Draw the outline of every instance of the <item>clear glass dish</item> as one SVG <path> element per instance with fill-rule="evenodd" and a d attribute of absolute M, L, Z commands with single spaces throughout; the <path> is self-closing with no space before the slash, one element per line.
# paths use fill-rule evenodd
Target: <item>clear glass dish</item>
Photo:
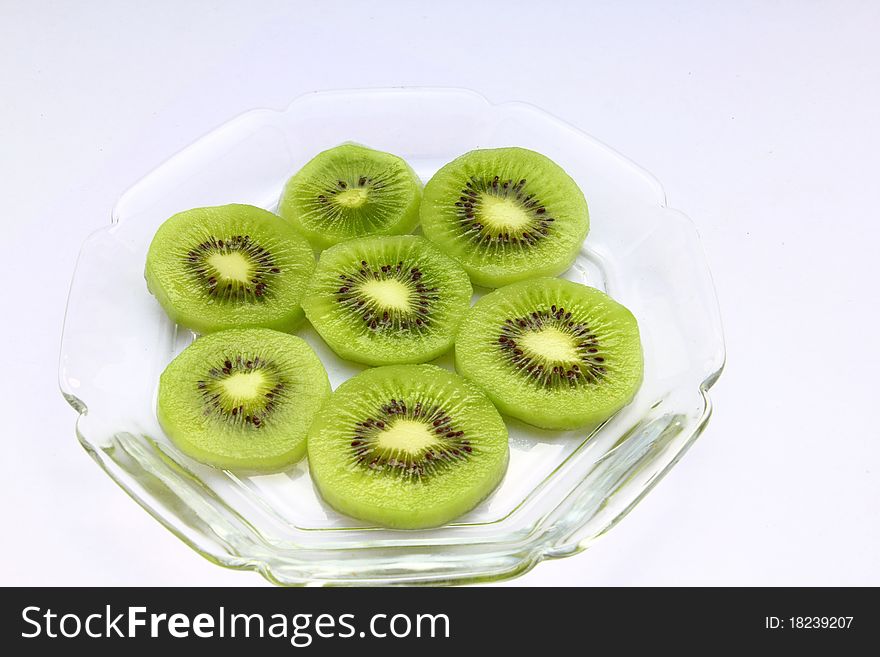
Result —
<path fill-rule="evenodd" d="M 79 415 L 75 430 L 82 445 L 103 469 L 148 512 L 204 557 L 227 567 L 256 570 L 273 582 L 285 584 L 426 584 L 492 580 L 521 574 L 544 559 L 576 554 L 615 524 L 669 471 L 706 426 L 711 408 L 707 393 L 724 366 L 724 344 L 715 294 L 695 227 L 683 214 L 666 207 L 663 189 L 656 179 L 612 149 L 533 106 L 520 103 L 494 104 L 465 89 L 403 89 L 320 92 L 298 98 L 285 111 L 253 110 L 231 120 L 170 159 L 124 193 L 112 213 L 111 224 L 92 234 L 82 246 L 69 297 L 60 362 L 60 388 Z M 274 209 L 284 181 L 315 153 L 345 141 L 355 141 L 402 155 L 426 181 L 440 165 L 471 149 L 515 145 L 540 151 L 560 163 L 580 184 L 591 207 L 591 233 L 567 277 L 605 290 L 632 310 L 640 322 L 646 359 L 644 384 L 632 403 L 593 432 L 547 432 L 510 420 L 511 466 L 501 486 L 480 506 L 454 523 L 434 530 L 396 531 L 364 526 L 329 509 L 314 492 L 306 461 L 281 474 L 247 476 L 203 466 L 181 454 L 159 429 L 154 410 L 157 380 L 165 366 L 194 336 L 170 322 L 147 290 L 142 276 L 146 250 L 156 227 L 174 212 L 193 207 L 238 202 Z M 299 332 L 322 356 L 334 387 L 362 368 L 336 358 L 307 324 Z M 452 368 L 448 356 L 439 363 Z"/>

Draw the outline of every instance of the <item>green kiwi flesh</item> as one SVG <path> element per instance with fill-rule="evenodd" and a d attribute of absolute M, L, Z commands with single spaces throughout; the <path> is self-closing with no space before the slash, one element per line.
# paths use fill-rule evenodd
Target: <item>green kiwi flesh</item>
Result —
<path fill-rule="evenodd" d="M 577 184 L 564 170 L 547 157 L 527 149 L 511 147 L 470 151 L 441 168 L 425 186 L 420 212 L 424 234 L 445 252 L 461 262 L 476 286 L 498 287 L 527 278 L 560 274 L 571 266 L 589 229 L 588 205 Z"/>
<path fill-rule="evenodd" d="M 161 224 L 150 245 L 146 262 L 145 276 L 148 287 L 173 321 L 201 334 L 231 328 L 261 327 L 287 331 L 293 329 L 303 317 L 300 303 L 315 266 L 313 251 L 306 240 L 285 221 L 268 211 L 248 205 L 231 205 L 197 208 L 176 214 Z"/>
<path fill-rule="evenodd" d="M 418 211 L 421 195 L 421 184 L 416 174 L 404 160 L 394 155 L 355 144 L 344 144 L 318 154 L 293 176 L 287 183 L 279 205 L 279 213 L 294 225 L 317 248 L 322 249 L 345 240 L 371 235 L 408 234 L 418 221 Z"/>
<path fill-rule="evenodd" d="M 599 290 L 562 279 L 540 278 L 509 285 L 486 295 L 477 302 L 462 322 L 455 347 L 455 362 L 457 371 L 480 386 L 502 413 L 539 427 L 550 429 L 573 429 L 601 422 L 631 401 L 641 384 L 643 373 L 643 356 L 637 322 L 631 312 Z"/>
<path fill-rule="evenodd" d="M 452 347 L 456 330 L 469 305 L 472 289 L 468 276 L 458 264 L 422 237 L 409 235 L 363 238 L 342 243 L 323 252 L 314 277 L 303 302 L 303 307 L 309 320 L 324 340 L 340 357 L 370 365 L 380 365 L 425 362 L 440 356 Z"/>
<path fill-rule="evenodd" d="M 170 363 L 160 377 L 157 405 L 157 413 L 161 426 L 172 441 L 186 454 L 197 460 L 219 468 L 264 471 L 280 470 L 300 460 L 306 452 L 306 434 L 317 411 L 330 394 L 328 377 L 318 357 L 308 344 L 299 337 L 267 329 L 233 329 L 199 337 Z"/>
<path fill-rule="evenodd" d="M 368 369 L 340 385 L 315 419 L 307 441 L 310 472 L 320 494 L 334 509 L 365 522 L 393 528 L 414 529 L 443 525 L 473 508 L 500 483 L 508 464 L 508 434 L 500 415 L 478 388 L 458 375 L 432 365 L 400 365 Z"/>

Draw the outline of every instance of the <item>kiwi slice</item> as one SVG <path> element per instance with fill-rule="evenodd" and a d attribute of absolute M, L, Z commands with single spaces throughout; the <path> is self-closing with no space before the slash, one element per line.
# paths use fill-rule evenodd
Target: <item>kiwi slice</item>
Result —
<path fill-rule="evenodd" d="M 222 206 L 197 208 L 174 215 L 160 226 L 149 247 L 145 275 L 148 286 L 172 320 L 199 333 L 235 328 L 257 327 L 290 330 L 302 319 L 301 300 L 315 266 L 314 254 L 308 243 L 289 224 L 270 212 L 253 206 L 234 204 Z"/>
<path fill-rule="evenodd" d="M 349 239 L 371 235 L 408 234 L 418 221 L 418 209 L 421 196 L 421 184 L 416 174 L 404 160 L 394 155 L 355 144 L 344 144 L 318 154 L 293 176 L 287 183 L 279 205 L 279 213 L 294 224 L 316 248 L 324 248 Z"/>
<path fill-rule="evenodd" d="M 306 452 L 306 434 L 317 411 L 330 394 L 328 377 L 318 357 L 308 344 L 299 337 L 267 329 L 231 329 L 198 338 L 170 363 L 160 378 L 157 406 L 158 419 L 165 432 L 183 452 L 200 461 L 221 468 L 265 471 L 281 469 L 299 460 Z"/>
<path fill-rule="evenodd" d="M 467 274 L 458 264 L 422 237 L 408 235 L 363 238 L 342 243 L 324 251 L 303 304 L 306 315 L 321 336 L 340 357 L 371 365 L 426 362 L 451 349 L 457 327 L 469 306 L 472 290 Z"/>
<path fill-rule="evenodd" d="M 566 280 L 543 277 L 510 285 L 486 295 L 475 304 L 461 324 L 455 347 L 456 370 L 481 387 L 503 413 L 539 427 L 551 429 L 572 429 L 596 423 L 608 417 L 632 400 L 642 380 L 643 358 L 637 322 L 629 310 L 598 290 Z"/>
<path fill-rule="evenodd" d="M 476 386 L 455 374 L 432 365 L 400 365 L 369 369 L 341 384 L 315 419 L 307 440 L 311 475 L 322 497 L 338 511 L 364 521 L 388 527 L 416 529 L 441 525 L 472 509 L 497 486 L 506 471 L 509 451 L 507 429 L 495 408 Z"/>
<path fill-rule="evenodd" d="M 441 168 L 426 185 L 420 211 L 424 234 L 447 253 L 461 262 L 475 284 L 486 287 L 498 287 L 531 277 L 558 275 L 571 266 L 589 229 L 588 207 L 582 192 L 572 178 L 549 158 L 530 150 L 514 147 L 471 151 Z"/>

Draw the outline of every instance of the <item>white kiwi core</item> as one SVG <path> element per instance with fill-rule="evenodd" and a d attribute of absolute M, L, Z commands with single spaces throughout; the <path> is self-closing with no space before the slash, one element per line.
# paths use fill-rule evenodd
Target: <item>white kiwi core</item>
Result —
<path fill-rule="evenodd" d="M 411 294 L 409 287 L 402 282 L 394 279 L 385 279 L 383 280 L 373 280 L 365 282 L 362 286 L 362 292 L 371 299 L 374 303 L 383 308 L 407 311 L 411 308 L 410 298 Z"/>
<path fill-rule="evenodd" d="M 404 452 L 411 455 L 418 455 L 436 442 L 436 437 L 423 422 L 402 419 L 395 422 L 389 426 L 377 436 L 378 447 L 392 452 Z"/>
<path fill-rule="evenodd" d="M 252 264 L 241 252 L 234 251 L 227 253 L 216 253 L 209 256 L 208 260 L 208 264 L 216 271 L 220 278 L 229 281 L 234 281 L 247 284 L 252 277 Z"/>
<path fill-rule="evenodd" d="M 520 338 L 520 343 L 523 349 L 527 351 L 532 355 L 553 363 L 569 363 L 578 361 L 579 357 L 575 344 L 570 336 L 554 327 L 547 327 L 540 330 L 526 333 Z"/>
<path fill-rule="evenodd" d="M 487 195 L 481 201 L 480 218 L 485 225 L 497 231 L 515 231 L 529 225 L 530 217 L 518 203 L 508 199 Z"/>
<path fill-rule="evenodd" d="M 226 394 L 230 399 L 244 401 L 248 401 L 256 399 L 264 393 L 266 388 L 267 383 L 266 378 L 261 371 L 255 371 L 251 372 L 237 372 L 222 380 L 221 384 Z"/>
<path fill-rule="evenodd" d="M 335 195 L 334 199 L 336 203 L 344 207 L 351 208 L 357 208 L 363 206 L 367 201 L 369 197 L 369 194 L 367 190 L 362 188 L 358 188 L 354 189 L 349 189 Z"/>

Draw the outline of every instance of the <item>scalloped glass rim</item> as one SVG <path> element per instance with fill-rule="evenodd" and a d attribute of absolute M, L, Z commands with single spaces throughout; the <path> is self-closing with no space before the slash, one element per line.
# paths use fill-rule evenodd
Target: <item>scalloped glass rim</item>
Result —
<path fill-rule="evenodd" d="M 254 570 L 279 584 L 432 584 L 495 580 L 525 572 L 542 560 L 578 553 L 617 523 L 667 473 L 704 429 L 712 412 L 708 392 L 723 368 L 725 353 L 717 301 L 695 227 L 685 215 L 666 207 L 662 186 L 651 175 L 604 144 L 532 105 L 517 102 L 493 104 L 475 92 L 459 89 L 399 88 L 317 92 L 300 97 L 283 110 L 254 109 L 224 124 L 162 164 L 123 194 L 113 210 L 111 224 L 88 237 L 79 255 L 67 307 L 60 360 L 60 384 L 63 395 L 79 413 L 75 429 L 82 445 L 111 477 L 149 513 L 207 559 L 227 567 Z M 155 386 L 163 366 L 193 338 L 192 334 L 173 325 L 146 291 L 142 278 L 143 258 L 153 232 L 165 217 L 189 207 L 242 201 L 273 210 L 285 179 L 318 151 L 350 139 L 399 154 L 426 180 L 440 165 L 473 148 L 517 145 L 543 152 L 561 164 L 580 184 L 590 202 L 592 230 L 574 266 L 564 276 L 604 289 L 632 309 L 641 324 L 646 358 L 645 381 L 633 404 L 590 431 L 544 432 L 511 420 L 511 468 L 500 488 L 476 509 L 454 524 L 432 530 L 397 531 L 361 526 L 326 507 L 315 494 L 304 462 L 284 473 L 262 476 L 213 470 L 185 458 L 162 434 L 154 415 Z M 325 362 L 334 385 L 363 368 L 336 358 L 307 325 L 297 332 L 311 342 Z M 448 355 L 437 362 L 451 368 Z"/>

